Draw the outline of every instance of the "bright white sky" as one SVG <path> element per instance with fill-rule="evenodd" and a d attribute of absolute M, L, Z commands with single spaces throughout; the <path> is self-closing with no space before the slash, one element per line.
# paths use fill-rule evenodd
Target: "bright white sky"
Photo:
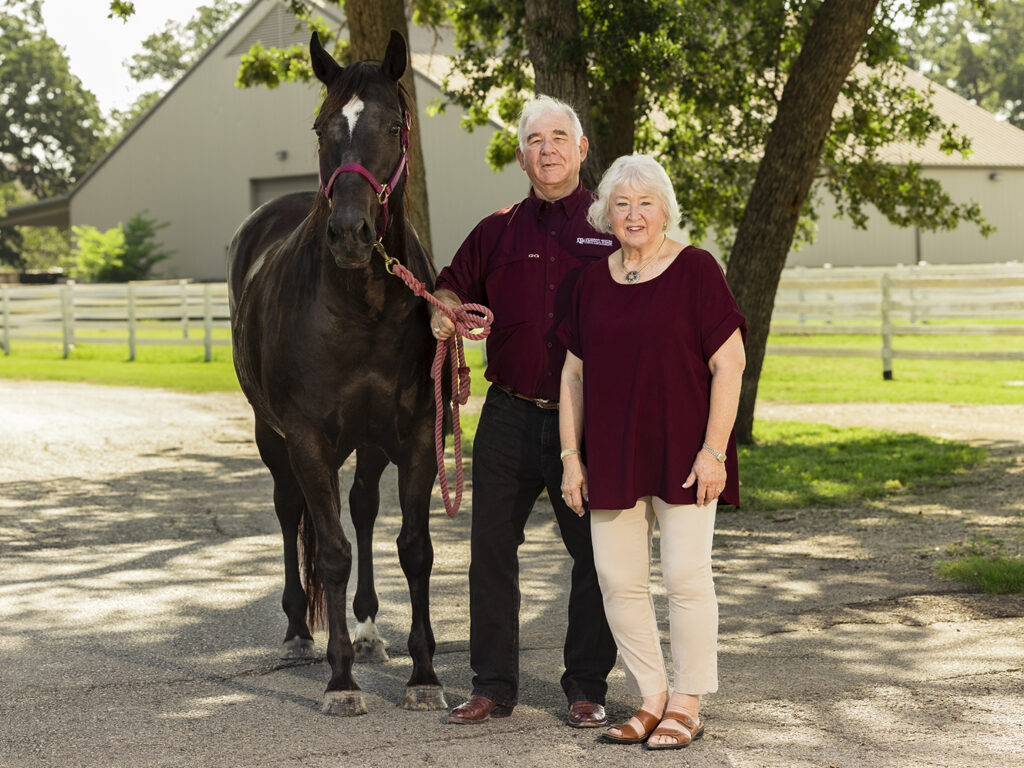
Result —
<path fill-rule="evenodd" d="M 163 29 L 168 20 L 184 22 L 192 17 L 197 7 L 207 4 L 208 0 L 135 0 L 136 13 L 127 23 L 109 17 L 109 0 L 43 0 L 42 9 L 47 34 L 63 47 L 72 71 L 82 82 L 85 88 L 95 94 L 104 113 L 108 114 L 112 108 L 126 109 L 141 92 L 157 87 L 156 83 L 136 83 L 130 76 L 124 64 L 131 56 L 142 51 L 141 42 L 150 35 Z"/>

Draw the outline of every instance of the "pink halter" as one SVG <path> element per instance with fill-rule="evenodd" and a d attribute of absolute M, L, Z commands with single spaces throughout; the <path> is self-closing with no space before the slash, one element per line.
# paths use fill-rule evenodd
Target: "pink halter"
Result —
<path fill-rule="evenodd" d="M 330 207 L 333 207 L 331 196 L 335 181 L 342 173 L 353 172 L 362 176 L 371 186 L 377 195 L 378 200 L 382 208 L 382 220 L 377 233 L 378 243 L 382 240 L 386 231 L 389 216 L 388 199 L 400 180 L 408 178 L 409 171 L 407 158 L 411 125 L 411 117 L 407 111 L 403 111 L 404 120 L 401 135 L 401 156 L 397 166 L 389 181 L 385 184 L 381 184 L 368 170 L 358 163 L 349 163 L 340 165 L 332 174 L 325 185 L 322 178 L 320 178 L 321 187 Z"/>

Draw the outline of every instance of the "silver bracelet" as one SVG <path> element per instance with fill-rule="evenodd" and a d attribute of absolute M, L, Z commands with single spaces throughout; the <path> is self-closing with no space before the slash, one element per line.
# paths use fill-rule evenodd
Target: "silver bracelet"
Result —
<path fill-rule="evenodd" d="M 579 454 L 579 450 L 575 448 L 569 448 L 563 449 L 560 453 L 560 459 L 563 460 L 568 456 L 574 454 Z"/>
<path fill-rule="evenodd" d="M 711 454 L 720 462 L 724 463 L 727 457 L 725 453 L 720 453 L 716 451 L 712 448 L 705 442 L 703 444 L 703 449 L 707 451 Z"/>

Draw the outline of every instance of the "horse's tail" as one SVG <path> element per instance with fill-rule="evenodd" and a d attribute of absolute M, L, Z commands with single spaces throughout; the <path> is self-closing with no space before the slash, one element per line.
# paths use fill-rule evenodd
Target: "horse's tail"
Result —
<path fill-rule="evenodd" d="M 317 547 L 316 531 L 307 509 L 304 507 L 299 526 L 299 558 L 301 565 L 302 578 L 307 600 L 307 619 L 310 631 L 315 631 L 326 626 L 326 604 L 323 585 L 315 565 L 315 559 Z"/>

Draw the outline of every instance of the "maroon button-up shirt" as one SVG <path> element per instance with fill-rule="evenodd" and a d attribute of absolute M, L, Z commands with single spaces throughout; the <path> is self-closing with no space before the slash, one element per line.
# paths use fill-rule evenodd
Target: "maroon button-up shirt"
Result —
<path fill-rule="evenodd" d="M 452 290 L 465 303 L 478 303 L 489 307 L 495 316 L 487 343 L 488 364 L 485 375 L 489 381 L 505 385 L 528 397 L 557 400 L 566 349 L 555 332 L 569 309 L 575 281 L 585 265 L 609 255 L 619 246 L 613 235 L 596 232 L 585 219 L 594 195 L 580 184 L 573 193 L 553 203 L 541 200 L 533 192 L 518 204 L 490 215 L 478 224 L 457 251 L 450 266 L 440 271 L 435 288 Z"/>

